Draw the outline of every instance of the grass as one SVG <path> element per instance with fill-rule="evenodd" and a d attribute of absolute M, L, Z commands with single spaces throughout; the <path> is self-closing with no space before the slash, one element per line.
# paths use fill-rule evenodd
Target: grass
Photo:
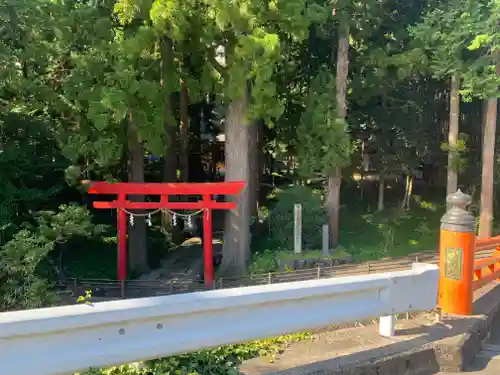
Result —
<path fill-rule="evenodd" d="M 386 257 L 402 256 L 417 252 L 436 249 L 440 224 L 439 222 L 443 212 L 440 208 L 432 209 L 426 208 L 424 204 L 418 206 L 409 211 L 398 209 L 389 209 L 379 213 L 364 213 L 346 212 L 341 217 L 340 242 L 348 252 L 352 254 L 354 261 L 365 261 L 378 259 Z"/>
<path fill-rule="evenodd" d="M 330 260 L 341 259 L 349 254 L 348 252 L 342 249 L 336 248 L 333 253 L 328 256 L 323 256 L 321 250 L 306 250 L 301 253 L 297 254 L 293 252 L 287 251 L 282 251 L 276 252 L 276 258 L 286 260 L 293 260 L 316 259 L 326 259 Z"/>
<path fill-rule="evenodd" d="M 438 237 L 441 217 L 444 213 L 444 207 L 424 199 L 418 195 L 414 195 L 411 210 L 406 210 L 396 207 L 386 209 L 381 212 L 366 212 L 367 208 L 355 203 L 347 203 L 341 209 L 340 232 L 340 250 L 332 256 L 340 256 L 345 252 L 351 254 L 354 262 L 362 262 L 376 260 L 387 257 L 403 256 L 418 252 L 437 249 Z M 254 261 L 251 267 L 250 272 L 271 272 L 277 270 L 276 258 L 290 260 L 299 259 L 320 258 L 322 253 L 318 250 L 306 250 L 301 254 L 294 254 L 293 251 L 271 250 L 273 246 L 266 246 L 264 241 L 262 248 L 256 250 L 253 257 Z"/>

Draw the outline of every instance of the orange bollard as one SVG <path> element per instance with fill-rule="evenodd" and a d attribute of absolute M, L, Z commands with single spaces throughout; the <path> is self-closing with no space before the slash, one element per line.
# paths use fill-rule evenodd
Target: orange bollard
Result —
<path fill-rule="evenodd" d="M 438 293 L 438 306 L 443 313 L 458 315 L 470 315 L 472 311 L 473 292 L 472 288 L 474 264 L 476 222 L 474 216 L 466 210 L 473 198 L 459 190 L 455 193 L 451 194 L 447 197 L 447 203 L 451 207 L 441 219 L 440 242 L 440 271 Z"/>
<path fill-rule="evenodd" d="M 500 257 L 500 246 L 497 246 L 495 250 L 492 255 L 494 257 Z M 500 262 L 497 262 L 494 266 L 494 272 L 498 271 L 500 268 Z M 499 282 L 500 282 L 500 278 L 497 278 L 496 281 Z"/>

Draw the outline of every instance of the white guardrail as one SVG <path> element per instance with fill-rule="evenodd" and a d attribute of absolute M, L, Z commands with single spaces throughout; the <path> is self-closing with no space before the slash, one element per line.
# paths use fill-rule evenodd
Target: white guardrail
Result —
<path fill-rule="evenodd" d="M 106 302 L 12 312 L 0 313 L 0 375 L 64 375 L 86 370 L 90 367 L 97 368 L 178 354 L 221 345 L 241 342 L 373 317 L 386 316 L 382 320 L 388 327 L 380 330 L 393 330 L 390 316 L 397 313 L 427 310 L 435 307 L 437 291 L 438 269 L 435 265 L 415 263 L 410 270 L 376 274 L 344 277 L 210 291 L 179 295 Z"/>

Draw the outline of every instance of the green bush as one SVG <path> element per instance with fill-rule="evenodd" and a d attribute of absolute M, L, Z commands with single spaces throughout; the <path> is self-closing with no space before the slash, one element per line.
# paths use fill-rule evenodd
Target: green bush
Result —
<path fill-rule="evenodd" d="M 302 205 L 302 239 L 304 249 L 317 249 L 322 247 L 322 225 L 326 224 L 327 220 L 326 213 L 324 209 L 320 191 L 303 186 L 293 186 L 280 191 L 276 194 L 277 202 L 271 211 L 269 216 L 270 238 L 270 247 L 286 250 L 293 250 L 294 238 L 294 204 L 299 203 Z"/>
<path fill-rule="evenodd" d="M 142 362 L 119 366 L 115 366 L 110 368 L 97 370 L 91 370 L 83 375 L 238 375 L 238 368 L 243 361 L 260 356 L 267 357 L 272 360 L 290 343 L 311 338 L 311 333 L 296 333 L 272 338 L 233 345 L 224 346 L 199 351 L 155 360 L 147 362 Z"/>
<path fill-rule="evenodd" d="M 278 264 L 276 255 L 276 251 L 268 250 L 270 249 L 265 249 L 265 250 L 254 253 L 252 258 L 252 262 L 249 268 L 249 272 L 252 274 L 265 273 L 270 272 L 274 272 L 278 269 Z"/>
<path fill-rule="evenodd" d="M 72 204 L 60 206 L 57 211 L 40 211 L 36 213 L 34 223 L 25 223 L 25 228 L 19 231 L 6 243 L 0 247 L 0 311 L 35 308 L 50 305 L 55 302 L 55 296 L 50 286 L 49 277 L 51 267 L 48 261 L 49 256 L 57 247 L 61 246 L 74 236 L 82 236 L 89 237 L 101 231 L 101 227 L 92 224 L 89 211 L 85 207 Z"/>

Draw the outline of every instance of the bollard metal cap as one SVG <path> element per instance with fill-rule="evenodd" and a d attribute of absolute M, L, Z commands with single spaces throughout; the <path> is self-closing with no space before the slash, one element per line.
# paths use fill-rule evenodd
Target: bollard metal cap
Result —
<path fill-rule="evenodd" d="M 459 189 L 456 192 L 448 195 L 446 199 L 447 203 L 453 206 L 459 207 L 460 208 L 466 210 L 466 207 L 472 203 L 472 198 L 471 196 L 464 193 Z"/>
<path fill-rule="evenodd" d="M 472 197 L 464 193 L 459 189 L 458 191 L 447 196 L 446 201 L 451 207 L 441 219 L 441 229 L 458 232 L 476 232 L 476 221 L 474 216 L 467 210 L 467 206 L 472 202 Z"/>

